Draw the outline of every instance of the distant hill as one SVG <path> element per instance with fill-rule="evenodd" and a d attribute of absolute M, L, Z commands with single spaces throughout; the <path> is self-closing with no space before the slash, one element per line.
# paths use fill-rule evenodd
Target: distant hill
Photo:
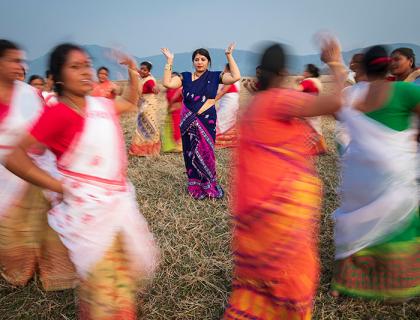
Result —
<path fill-rule="evenodd" d="M 108 48 L 96 45 L 86 45 L 85 48 L 92 58 L 94 68 L 96 69 L 101 66 L 107 66 L 110 70 L 110 78 L 114 80 L 119 80 L 126 79 L 126 72 L 124 68 L 110 58 L 110 49 Z M 259 54 L 250 51 L 240 50 L 235 50 L 234 55 L 243 76 L 253 76 L 255 73 L 255 67 L 259 62 Z M 297 55 L 291 56 L 289 63 L 289 72 L 292 74 L 297 74 L 302 72 L 306 64 L 312 63 L 321 66 L 322 64 L 319 58 L 319 54 L 313 54 L 309 55 Z M 158 78 L 162 76 L 165 63 L 164 55 L 156 55 L 147 57 L 135 57 L 138 62 L 145 61 L 150 61 L 153 65 L 152 73 Z M 174 65 L 174 71 L 192 71 L 191 51 L 184 53 L 179 53 L 175 54 Z M 28 75 L 37 74 L 44 75 L 47 68 L 48 53 L 36 59 L 28 62 L 29 68 Z M 214 49 L 209 49 L 212 59 L 212 70 L 222 70 L 226 62 L 224 53 L 224 49 Z M 409 47 L 413 49 L 418 57 L 420 57 L 420 45 L 405 43 L 387 44 L 390 51 L 399 47 Z M 343 52 L 343 57 L 346 64 L 348 64 L 353 54 L 363 51 L 362 47 L 354 50 Z"/>

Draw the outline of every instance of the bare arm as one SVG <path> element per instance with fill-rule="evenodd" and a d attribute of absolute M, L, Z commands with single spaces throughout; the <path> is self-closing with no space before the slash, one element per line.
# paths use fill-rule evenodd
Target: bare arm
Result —
<path fill-rule="evenodd" d="M 230 73 L 224 73 L 221 80 L 223 84 L 227 85 L 232 84 L 240 80 L 241 77 L 239 68 L 236 63 L 234 59 L 232 54 L 234 49 L 234 44 L 230 44 L 225 53 L 229 64 L 230 69 Z"/>
<path fill-rule="evenodd" d="M 289 115 L 299 117 L 312 117 L 324 115 L 332 115 L 340 109 L 342 102 L 342 98 L 341 94 L 345 83 L 347 73 L 345 66 L 341 63 L 342 59 L 339 42 L 332 38 L 324 38 L 322 44 L 321 60 L 329 65 L 333 79 L 334 86 L 330 95 L 315 97 L 312 102 L 307 105 L 299 106 L 295 108 L 291 108 Z"/>
<path fill-rule="evenodd" d="M 122 95 L 117 97 L 115 101 L 115 105 L 116 111 L 119 114 L 126 112 L 135 111 L 137 110 L 137 104 L 139 97 L 138 88 L 139 84 L 137 68 L 136 62 L 131 58 L 127 56 L 122 56 L 120 60 L 120 64 L 127 65 L 128 69 L 129 80 L 127 86 L 125 86 L 124 91 Z"/>
<path fill-rule="evenodd" d="M 174 56 L 170 51 L 168 48 L 162 48 L 161 51 L 164 55 L 166 57 L 167 63 L 165 66 L 164 70 L 163 79 L 163 86 L 166 88 L 171 88 L 175 89 L 180 87 L 182 86 L 182 82 L 180 77 L 172 77 L 172 69 Z"/>
<path fill-rule="evenodd" d="M 46 172 L 42 170 L 32 162 L 31 158 L 27 154 L 27 150 L 33 145 L 37 143 L 37 141 L 34 137 L 29 134 L 27 134 L 20 143 L 12 152 L 6 159 L 6 168 L 19 177 L 29 182 L 42 188 L 51 190 L 58 193 L 63 193 L 63 187 L 61 182 L 50 175 Z"/>

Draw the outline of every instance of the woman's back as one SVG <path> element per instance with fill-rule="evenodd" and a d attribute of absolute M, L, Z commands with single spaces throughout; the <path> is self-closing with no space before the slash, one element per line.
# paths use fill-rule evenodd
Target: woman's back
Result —
<path fill-rule="evenodd" d="M 236 153 L 235 179 L 234 188 L 236 194 L 234 198 L 236 202 L 234 213 L 240 213 L 247 208 L 269 196 L 271 191 L 277 185 L 279 180 L 291 177 L 294 172 L 302 170 L 309 171 L 313 170 L 310 139 L 315 133 L 305 120 L 290 116 L 290 108 L 299 108 L 312 101 L 313 96 L 287 89 L 271 89 L 257 94 L 248 108 L 241 117 L 239 121 L 239 143 Z"/>

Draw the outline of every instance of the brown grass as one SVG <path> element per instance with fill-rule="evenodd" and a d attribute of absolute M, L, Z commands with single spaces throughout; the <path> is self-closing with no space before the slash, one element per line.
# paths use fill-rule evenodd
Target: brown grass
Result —
<path fill-rule="evenodd" d="M 230 197 L 229 188 L 230 151 L 217 151 L 218 173 L 221 183 L 227 192 L 226 198 L 221 201 L 193 201 L 185 192 L 185 180 L 183 162 L 180 154 L 167 154 L 154 158 L 130 158 L 129 175 L 137 190 L 138 201 L 142 212 L 148 220 L 161 248 L 163 260 L 155 279 L 145 294 L 139 294 L 140 310 L 144 319 L 152 320 L 179 319 L 209 320 L 221 318 L 229 294 L 232 268 L 232 260 L 230 248 L 230 232 L 228 202 Z M 337 319 L 420 319 L 420 307 L 417 301 L 401 305 L 390 306 L 374 301 L 366 301 L 343 298 L 336 300 L 328 295 L 333 263 L 333 253 L 331 213 L 339 204 L 335 190 L 337 186 L 337 158 L 335 152 L 319 158 L 318 165 L 319 171 L 324 183 L 324 199 L 320 238 L 320 252 L 322 264 L 322 274 L 315 304 L 314 319 L 328 320 Z M 76 319 L 76 302 L 75 293 L 71 290 L 53 293 L 45 293 L 40 288 L 39 283 L 36 279 L 24 288 L 13 288 L 0 279 L 0 319 Z M 126 115 L 122 120 L 126 140 L 129 141 L 134 127 L 134 115 Z M 332 135 L 334 124 L 330 119 L 324 119 L 324 130 L 331 150 L 335 150 Z M 242 101 L 246 101 L 247 96 L 243 96 Z"/>

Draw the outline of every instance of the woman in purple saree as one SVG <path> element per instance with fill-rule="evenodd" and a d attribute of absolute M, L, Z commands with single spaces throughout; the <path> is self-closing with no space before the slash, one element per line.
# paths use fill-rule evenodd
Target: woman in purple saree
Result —
<path fill-rule="evenodd" d="M 219 71 L 208 71 L 211 61 L 210 55 L 206 49 L 196 49 L 192 56 L 195 72 L 184 72 L 178 77 L 171 77 L 173 61 L 173 55 L 167 48 L 161 49 L 167 60 L 164 72 L 163 85 L 167 88 L 176 88 L 183 87 L 183 104 L 180 124 L 182 139 L 183 152 L 188 180 L 188 192 L 195 199 L 203 199 L 207 197 L 214 199 L 222 198 L 224 193 L 217 181 L 214 149 L 216 133 L 216 122 L 217 118 L 215 106 L 215 98 L 217 94 L 218 85 L 222 83 L 227 85 L 232 84 L 240 79 L 240 73 L 236 63 L 233 58 L 232 53 L 235 45 L 230 45 L 226 51 L 227 60 L 231 67 L 231 73 L 223 73 Z"/>

